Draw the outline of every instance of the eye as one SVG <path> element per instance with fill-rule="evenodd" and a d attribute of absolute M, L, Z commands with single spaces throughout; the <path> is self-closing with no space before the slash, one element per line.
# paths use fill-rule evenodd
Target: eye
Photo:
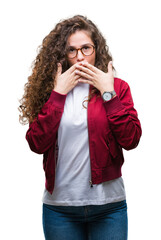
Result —
<path fill-rule="evenodd" d="M 84 45 L 82 48 L 82 52 L 85 53 L 83 54 L 87 56 L 92 54 L 93 50 L 93 46 L 91 45 Z"/>
<path fill-rule="evenodd" d="M 87 45 L 83 47 L 83 50 L 87 50 L 91 47 Z"/>
<path fill-rule="evenodd" d="M 76 51 L 75 50 L 74 48 L 69 48 L 68 51 L 68 53 L 72 53 Z"/>

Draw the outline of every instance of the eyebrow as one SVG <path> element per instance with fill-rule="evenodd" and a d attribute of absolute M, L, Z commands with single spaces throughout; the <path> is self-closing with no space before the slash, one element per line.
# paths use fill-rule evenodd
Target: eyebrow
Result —
<path fill-rule="evenodd" d="M 94 45 L 90 43 L 86 43 L 80 46 L 80 48 L 81 48 L 89 44 L 92 45 Z M 75 48 L 76 50 L 76 47 L 71 45 L 69 45 L 68 48 Z"/>

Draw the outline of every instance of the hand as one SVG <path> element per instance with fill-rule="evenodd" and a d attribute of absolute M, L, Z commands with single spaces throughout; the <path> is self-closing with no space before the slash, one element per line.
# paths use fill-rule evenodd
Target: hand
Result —
<path fill-rule="evenodd" d="M 106 91 L 113 91 L 114 89 L 114 78 L 112 66 L 112 61 L 110 61 L 108 65 L 108 72 L 106 73 L 104 72 L 92 65 L 87 62 L 82 62 L 81 65 L 77 65 L 76 68 L 77 68 L 76 73 L 78 75 L 81 77 L 78 81 L 83 83 L 87 83 L 92 85 L 97 88 L 100 92 L 102 94 Z"/>
<path fill-rule="evenodd" d="M 58 64 L 58 68 L 55 79 L 55 84 L 54 91 L 55 91 L 61 94 L 66 94 L 72 90 L 78 83 L 78 82 L 81 77 L 75 73 L 76 67 L 80 64 L 78 63 L 74 64 L 74 65 L 67 70 L 67 71 L 62 74 L 62 66 L 59 62 Z"/>

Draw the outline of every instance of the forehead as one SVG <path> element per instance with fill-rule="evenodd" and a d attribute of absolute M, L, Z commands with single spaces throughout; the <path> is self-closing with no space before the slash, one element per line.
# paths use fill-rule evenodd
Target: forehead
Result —
<path fill-rule="evenodd" d="M 93 44 L 93 42 L 91 38 L 89 33 L 87 31 L 83 30 L 79 30 L 69 36 L 67 43 L 68 46 L 80 47 L 81 46 L 88 43 Z"/>

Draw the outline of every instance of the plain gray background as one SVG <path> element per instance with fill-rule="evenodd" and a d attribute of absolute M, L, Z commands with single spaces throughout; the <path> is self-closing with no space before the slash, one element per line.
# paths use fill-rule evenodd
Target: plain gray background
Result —
<path fill-rule="evenodd" d="M 141 121 L 143 130 L 143 135 L 139 145 L 136 149 L 129 152 L 125 151 L 125 163 L 123 169 L 123 175 L 127 196 L 129 223 L 129 240 L 156 239 L 161 239 L 160 225 L 161 203 L 160 184 L 161 159 L 160 152 L 161 146 L 160 137 L 161 133 L 160 94 L 160 84 L 161 80 L 160 73 L 161 40 L 160 27 L 161 18 L 160 15 L 160 1 L 136 0 L 112 0 L 89 1 L 85 0 L 77 1 L 72 0 L 66 1 L 36 0 L 21 1 L 23 0 L 7 1 L 0 5 L 1 42 L 0 46 L 1 76 L 1 95 L 0 93 L 1 101 L 1 158 L 0 178 L 1 188 L 1 196 L 0 213 L 1 225 L 0 238 L 4 240 L 13 239 L 22 240 L 35 239 L 44 239 L 41 220 L 42 216 L 42 204 L 41 200 L 44 188 L 44 174 L 42 168 L 42 156 L 31 152 L 25 139 L 25 133 L 29 126 L 20 126 L 18 119 L 18 101 L 22 96 L 23 92 L 23 88 L 31 71 L 30 66 L 37 53 L 37 47 L 41 44 L 43 39 L 54 27 L 57 22 L 68 17 L 78 14 L 86 15 L 89 18 L 97 25 L 105 37 L 109 46 L 114 59 L 113 64 L 117 71 L 117 76 L 128 82 L 131 88 L 133 99 Z"/>

